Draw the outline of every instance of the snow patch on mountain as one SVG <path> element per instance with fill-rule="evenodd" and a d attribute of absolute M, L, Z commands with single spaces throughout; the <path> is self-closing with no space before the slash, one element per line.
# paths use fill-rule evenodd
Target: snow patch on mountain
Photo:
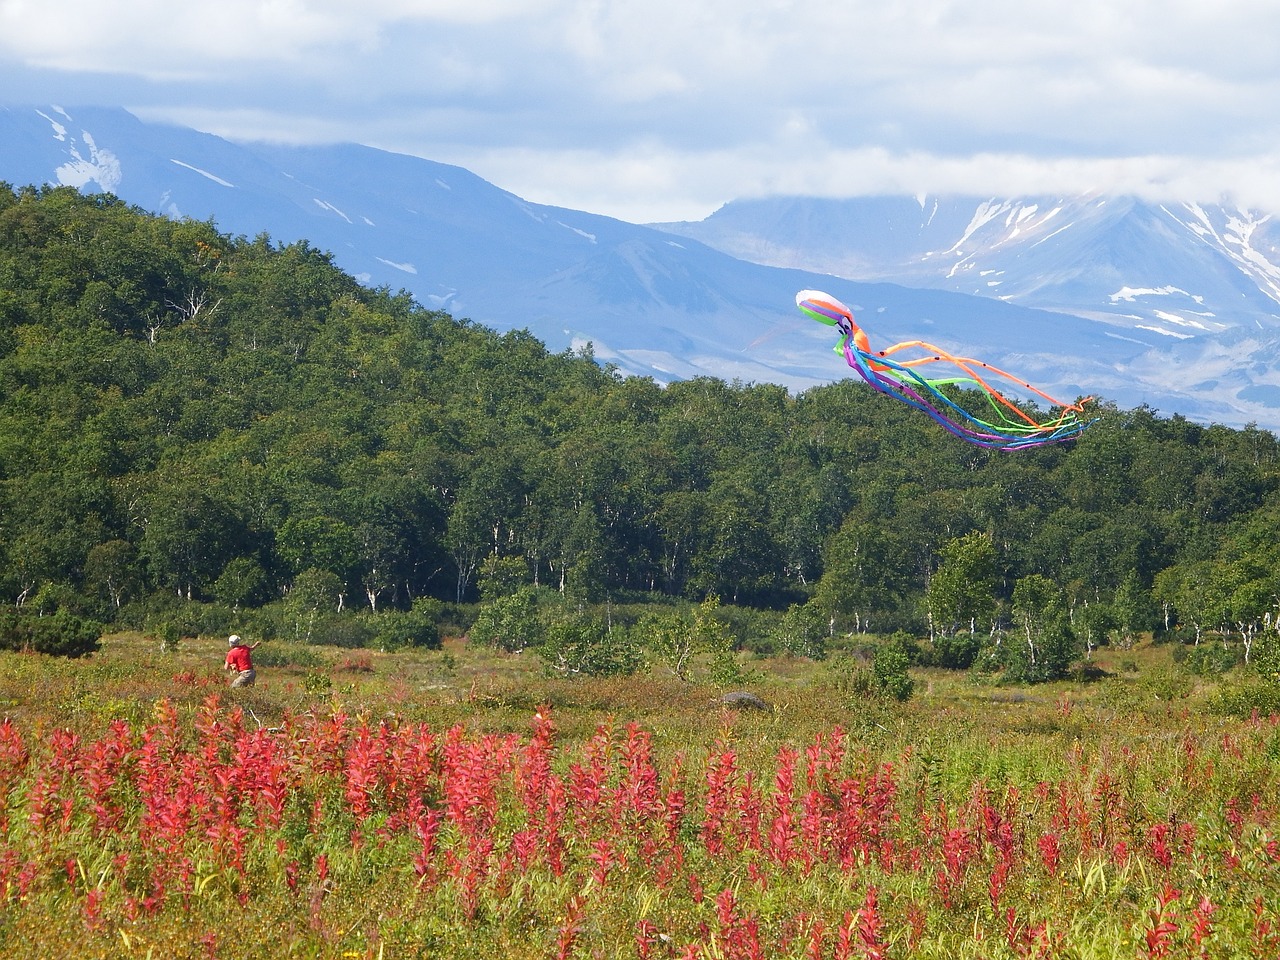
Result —
<path fill-rule="evenodd" d="M 54 139 L 61 142 L 67 141 L 67 127 L 60 122 L 50 117 L 42 111 L 35 111 L 38 115 L 48 121 L 52 127 L 54 132 Z M 59 111 L 65 117 L 65 113 Z"/>
<path fill-rule="evenodd" d="M 349 224 L 354 222 L 341 209 L 328 202 L 317 198 L 313 198 L 313 202 L 322 209 L 334 213 Z"/>
<path fill-rule="evenodd" d="M 171 158 L 170 162 L 176 165 L 192 171 L 222 186 L 230 188 L 234 188 L 234 184 L 200 168 L 176 159 Z"/>
<path fill-rule="evenodd" d="M 1131 303 L 1138 297 L 1153 295 L 1162 296 L 1176 294 L 1188 295 L 1185 291 L 1170 285 L 1159 288 L 1135 288 L 1126 286 L 1109 296 L 1112 303 L 1124 300 Z"/>
<path fill-rule="evenodd" d="M 103 192 L 114 192 L 119 186 L 123 176 L 119 158 L 109 150 L 99 149 L 92 135 L 82 130 L 81 139 L 88 151 L 88 157 L 83 156 L 75 145 L 70 147 L 71 160 L 57 167 L 55 173 L 60 184 L 81 189 L 93 182 L 97 183 Z"/>
<path fill-rule="evenodd" d="M 408 274 L 415 275 L 419 272 L 413 263 L 400 263 L 380 257 L 375 258 L 380 262 Z"/>
<path fill-rule="evenodd" d="M 556 222 L 560 224 L 559 225 L 586 239 L 592 243 L 596 243 L 597 239 L 596 235 L 572 226 L 559 221 Z"/>

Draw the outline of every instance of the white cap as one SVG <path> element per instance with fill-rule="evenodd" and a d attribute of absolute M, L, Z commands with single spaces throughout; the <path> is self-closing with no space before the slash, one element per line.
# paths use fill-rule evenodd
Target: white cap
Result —
<path fill-rule="evenodd" d="M 238 635 L 231 635 L 228 642 L 230 646 L 234 646 L 238 645 L 241 641 L 241 637 Z"/>

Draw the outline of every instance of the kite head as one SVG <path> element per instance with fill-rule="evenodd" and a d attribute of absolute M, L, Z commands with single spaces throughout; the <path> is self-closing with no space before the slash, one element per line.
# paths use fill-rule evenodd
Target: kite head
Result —
<path fill-rule="evenodd" d="M 829 326 L 837 326 L 842 319 L 850 325 L 854 324 L 851 310 L 841 302 L 828 294 L 814 290 L 802 290 L 796 296 L 796 303 L 800 310 L 815 320 Z"/>
<path fill-rule="evenodd" d="M 869 340 L 866 333 L 854 322 L 851 309 L 837 299 L 823 292 L 814 290 L 803 290 L 796 295 L 796 304 L 802 312 L 821 323 L 831 326 L 838 326 L 848 337 L 835 348 L 836 352 L 848 357 L 847 350 L 850 339 L 857 351 L 863 354 L 870 354 Z M 885 365 L 871 361 L 870 368 L 881 371 L 888 369 Z M 855 361 L 849 357 L 849 361 L 852 366 Z"/>

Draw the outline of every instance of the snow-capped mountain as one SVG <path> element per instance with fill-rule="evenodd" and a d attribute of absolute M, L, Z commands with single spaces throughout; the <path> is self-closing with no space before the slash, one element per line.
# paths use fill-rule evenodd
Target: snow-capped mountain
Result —
<path fill-rule="evenodd" d="M 1132 197 L 1027 198 L 1019 200 L 924 196 L 831 200 L 784 198 L 730 202 L 704 221 L 656 225 L 672 233 L 699 240 L 735 256 L 777 266 L 803 265 L 849 279 L 890 281 L 918 288 L 949 290 L 1069 314 L 1091 321 L 1117 338 L 1138 337 L 1153 348 L 1127 360 L 1123 369 L 1137 381 L 1162 380 L 1167 389 L 1215 400 L 1246 418 L 1274 426 L 1280 414 L 1262 409 L 1280 402 L 1280 223 L 1270 214 L 1215 205 L 1145 202 Z"/>
<path fill-rule="evenodd" d="M 1209 210 L 1164 212 L 1124 200 L 1065 205 L 943 202 L 885 199 L 850 208 L 852 220 L 822 201 L 789 201 L 774 207 L 732 203 L 702 224 L 643 226 L 583 212 L 530 203 L 458 167 L 354 145 L 308 148 L 232 142 L 185 128 L 145 123 L 121 109 L 0 108 L 0 179 L 16 186 L 49 183 L 112 193 L 145 210 L 215 222 L 221 231 L 287 243 L 305 239 L 365 283 L 408 291 L 420 302 L 501 330 L 526 328 L 555 350 L 592 343 L 596 358 L 663 382 L 700 375 L 805 387 L 853 375 L 831 351 L 833 332 L 798 315 L 792 300 L 797 289 L 824 288 L 852 306 L 876 344 L 921 338 L 1007 368 L 1063 400 L 1093 393 L 1127 408 L 1140 404 L 1202 420 L 1280 428 L 1280 371 L 1276 371 L 1276 305 L 1249 276 L 1268 276 L 1277 258 L 1267 244 L 1269 222 Z M 1094 289 L 1106 290 L 1097 309 L 1067 309 L 1066 292 L 1086 301 Z M 1212 274 L 1220 246 L 1235 250 L 1238 266 Z M 1152 245 L 1161 233 L 1191 240 Z M 1235 292 L 1236 312 L 1218 303 Z M 1180 319 L 1158 318 L 1148 306 Z M 1017 241 L 1034 231 L 1040 242 Z"/>
<path fill-rule="evenodd" d="M 1271 326 L 1280 323 L 1280 226 L 1270 214 L 1199 204 L 1148 204 L 1131 197 L 1091 197 L 1000 200 L 955 197 L 867 198 L 839 201 L 793 198 L 731 202 L 703 222 L 657 225 L 754 262 L 817 269 L 850 279 L 887 281 L 985 296 L 1045 309 L 1060 310 L 1123 327 L 1148 326 L 1157 333 L 1181 339 L 1245 324 Z"/>

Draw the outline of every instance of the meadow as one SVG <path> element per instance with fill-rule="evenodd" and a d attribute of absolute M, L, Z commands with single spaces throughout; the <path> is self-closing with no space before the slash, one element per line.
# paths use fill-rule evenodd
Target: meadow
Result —
<path fill-rule="evenodd" d="M 1091 679 L 1023 687 L 994 686 L 954 671 L 913 669 L 916 695 L 904 703 L 875 699 L 847 681 L 850 658 L 837 649 L 827 661 L 745 659 L 750 689 L 772 705 L 767 712 L 723 708 L 718 687 L 681 681 L 659 669 L 628 678 L 548 680 L 536 658 L 476 649 L 450 638 L 441 649 L 382 653 L 273 642 L 259 649 L 259 685 L 231 692 L 222 673 L 223 638 L 188 639 L 167 653 L 139 634 L 108 635 L 96 655 L 75 661 L 0 652 L 0 950 L 6 957 L 665 958 L 1215 958 L 1280 956 L 1279 716 L 1222 708 L 1221 681 L 1187 673 L 1163 645 L 1096 651 Z"/>

